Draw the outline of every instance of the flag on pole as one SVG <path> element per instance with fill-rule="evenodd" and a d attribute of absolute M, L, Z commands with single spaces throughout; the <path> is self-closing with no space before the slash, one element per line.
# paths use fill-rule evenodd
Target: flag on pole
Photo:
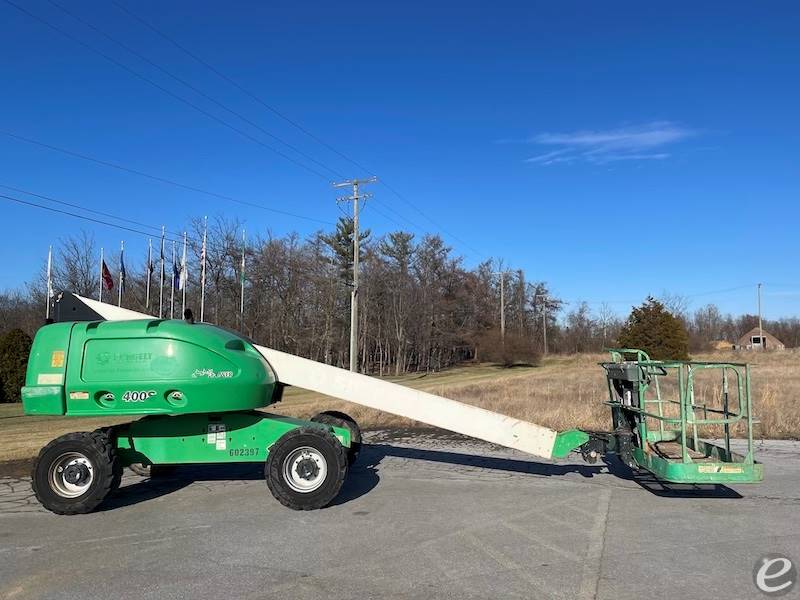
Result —
<path fill-rule="evenodd" d="M 182 299 L 181 316 L 184 317 L 186 308 L 186 291 L 188 279 L 187 256 L 187 233 L 184 232 L 183 250 L 181 268 L 181 275 L 180 288 L 182 292 Z"/>
<path fill-rule="evenodd" d="M 121 241 L 120 251 L 119 266 L 119 278 L 118 301 L 118 306 L 121 306 L 122 296 L 123 292 L 125 288 L 125 278 L 126 276 L 124 262 L 124 241 Z"/>
<path fill-rule="evenodd" d="M 152 258 L 152 240 L 148 239 L 147 271 L 146 303 L 146 308 L 149 309 L 150 305 L 150 300 L 151 280 L 154 269 Z"/>
<path fill-rule="evenodd" d="M 47 282 L 46 305 L 46 320 L 50 320 L 50 306 L 51 300 L 53 296 L 52 277 L 52 246 L 49 246 L 48 252 L 47 265 Z"/>
<path fill-rule="evenodd" d="M 173 280 L 172 284 L 174 289 L 181 290 L 182 288 L 182 283 L 183 279 L 182 274 L 182 270 L 180 265 L 176 259 L 173 263 Z"/>
<path fill-rule="evenodd" d="M 173 239 L 172 244 L 172 271 L 170 293 L 170 319 L 174 319 L 174 312 L 176 281 L 178 279 L 176 255 L 176 243 Z"/>
<path fill-rule="evenodd" d="M 152 275 L 154 271 L 154 264 L 152 258 L 152 241 L 150 238 L 148 241 L 148 247 L 147 268 L 148 274 Z"/>
<path fill-rule="evenodd" d="M 124 292 L 127 285 L 128 279 L 128 273 L 125 269 L 125 257 L 121 255 L 124 253 L 120 251 L 119 256 L 119 271 L 120 289 Z"/>
<path fill-rule="evenodd" d="M 165 279 L 165 257 L 164 253 L 165 233 L 165 229 L 162 225 L 162 230 L 160 244 L 160 273 L 159 296 L 159 318 L 163 318 L 163 290 Z"/>
<path fill-rule="evenodd" d="M 176 247 L 176 243 L 177 242 L 173 241 L 173 249 L 172 262 L 173 266 L 172 279 L 172 285 L 173 289 L 178 290 L 182 290 L 182 283 L 183 279 L 182 268 L 183 268 L 182 263 L 178 262 Z"/>
<path fill-rule="evenodd" d="M 103 278 L 105 264 L 104 261 L 104 251 L 103 247 L 100 248 L 99 279 L 99 283 L 98 300 L 102 303 L 102 295 L 104 284 L 104 276 Z"/>
<path fill-rule="evenodd" d="M 161 276 L 163 281 L 165 274 L 165 256 L 164 252 L 165 236 L 165 232 L 162 226 L 162 232 L 160 244 L 160 258 Z"/>
<path fill-rule="evenodd" d="M 114 284 L 113 277 L 107 265 L 103 259 L 102 262 L 102 280 L 103 288 L 108 291 L 113 290 Z"/>
<path fill-rule="evenodd" d="M 243 235 L 242 252 L 241 261 L 240 284 L 244 285 L 246 278 L 245 274 L 246 260 L 246 241 L 245 232 L 243 229 Z"/>
<path fill-rule="evenodd" d="M 181 291 L 185 291 L 188 279 L 188 274 L 186 264 L 185 252 L 178 267 L 178 271 L 177 288 Z"/>
<path fill-rule="evenodd" d="M 207 247 L 207 217 L 204 217 L 204 229 L 201 256 L 201 292 L 200 315 L 200 322 L 204 322 L 205 291 L 206 275 Z"/>
<path fill-rule="evenodd" d="M 242 254 L 241 259 L 240 282 L 240 327 L 244 330 L 244 298 L 246 275 L 245 276 L 246 260 L 246 234 L 243 228 L 242 235 Z"/>

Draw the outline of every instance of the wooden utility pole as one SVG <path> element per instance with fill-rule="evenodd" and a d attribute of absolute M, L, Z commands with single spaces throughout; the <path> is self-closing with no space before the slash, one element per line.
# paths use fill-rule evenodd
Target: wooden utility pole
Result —
<path fill-rule="evenodd" d="M 349 201 L 353 202 L 353 280 L 351 294 L 350 358 L 350 371 L 358 372 L 358 286 L 360 242 L 359 235 L 359 201 L 368 199 L 372 194 L 359 194 L 359 186 L 377 182 L 377 177 L 371 177 L 367 179 L 355 179 L 333 184 L 334 188 L 352 187 L 352 196 L 338 197 L 337 202 Z"/>

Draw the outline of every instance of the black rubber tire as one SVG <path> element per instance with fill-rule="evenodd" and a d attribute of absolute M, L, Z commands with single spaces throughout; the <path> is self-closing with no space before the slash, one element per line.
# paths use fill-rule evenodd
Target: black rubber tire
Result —
<path fill-rule="evenodd" d="M 127 466 L 134 473 L 142 477 L 149 478 L 151 475 L 151 465 L 146 466 L 141 463 L 134 463 Z"/>
<path fill-rule="evenodd" d="M 103 431 L 69 433 L 52 441 L 42 449 L 34 463 L 32 473 L 32 487 L 35 495 L 44 508 L 57 514 L 83 514 L 91 512 L 105 500 L 113 490 L 114 485 L 118 485 L 122 469 L 119 462 L 114 445 L 106 432 Z M 76 452 L 84 455 L 92 466 L 93 479 L 85 492 L 79 496 L 72 498 L 63 497 L 53 490 L 49 477 L 50 466 L 65 452 Z"/>
<path fill-rule="evenodd" d="M 114 475 L 111 486 L 110 494 L 114 494 L 120 487 L 123 473 L 123 468 L 119 460 L 116 459 L 114 467 Z M 116 449 L 116 434 L 113 427 L 104 427 L 96 430 L 92 433 L 98 433 L 106 436 L 114 449 Z M 115 454 L 116 456 L 116 450 L 114 450 Z"/>
<path fill-rule="evenodd" d="M 338 495 L 348 471 L 348 464 L 345 449 L 331 433 L 320 428 L 312 427 L 299 427 L 286 433 L 269 449 L 269 453 L 265 466 L 266 483 L 273 496 L 282 504 L 294 510 L 313 510 L 325 507 Z M 285 461 L 293 451 L 305 446 L 315 449 L 325 459 L 327 470 L 326 476 L 321 486 L 311 492 L 300 492 L 292 489 L 284 477 L 283 466 Z"/>
<path fill-rule="evenodd" d="M 362 440 L 362 434 L 360 428 L 355 420 L 347 414 L 337 411 L 324 411 L 311 418 L 311 421 L 333 426 L 345 428 L 350 431 L 351 441 L 351 446 L 347 449 L 348 465 L 353 465 L 356 461 L 361 448 Z"/>
<path fill-rule="evenodd" d="M 141 463 L 135 463 L 127 466 L 129 469 L 136 474 L 142 477 L 153 479 L 166 478 L 174 475 L 176 469 L 175 465 L 144 465 Z"/>

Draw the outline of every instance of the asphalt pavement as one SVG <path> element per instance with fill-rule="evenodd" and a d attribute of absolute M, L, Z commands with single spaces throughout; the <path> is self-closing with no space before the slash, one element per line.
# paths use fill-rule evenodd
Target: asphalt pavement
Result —
<path fill-rule="evenodd" d="M 587 465 L 577 458 L 546 463 L 506 449 L 454 436 L 420 432 L 372 432 L 335 505 L 319 511 L 297 513 L 282 506 L 268 493 L 260 465 L 181 467 L 173 477 L 153 481 L 127 472 L 121 489 L 96 514 L 58 517 L 43 510 L 32 495 L 29 478 L 0 468 L 0 598 L 138 599 L 361 598 L 563 598 L 567 599 L 766 598 L 754 585 L 753 568 L 764 554 L 780 554 L 800 564 L 800 442 L 759 442 L 758 458 L 765 463 L 765 483 L 730 487 L 663 486 L 645 476 L 636 476 L 617 466 Z M 800 584 L 785 597 L 800 597 Z"/>

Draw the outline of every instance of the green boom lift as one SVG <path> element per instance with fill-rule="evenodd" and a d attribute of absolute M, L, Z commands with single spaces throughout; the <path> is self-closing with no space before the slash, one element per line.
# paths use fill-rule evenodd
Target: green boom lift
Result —
<path fill-rule="evenodd" d="M 271 494 L 288 507 L 305 510 L 323 507 L 337 495 L 361 442 L 357 423 L 340 413 L 321 413 L 308 422 L 255 410 L 280 400 L 283 385 L 278 384 L 268 364 L 247 340 L 221 328 L 175 320 L 52 323 L 41 328 L 34 339 L 23 395 L 25 414 L 76 416 L 124 416 L 143 417 L 123 425 L 56 438 L 41 450 L 33 470 L 33 489 L 41 503 L 51 511 L 65 515 L 92 511 L 119 485 L 123 466 L 160 464 L 264 462 L 266 478 Z"/>
<path fill-rule="evenodd" d="M 154 468 L 180 464 L 237 463 L 264 463 L 266 482 L 273 496 L 288 508 L 307 510 L 324 507 L 335 499 L 361 444 L 361 432 L 353 418 L 335 411 L 322 412 L 307 422 L 258 410 L 280 401 L 285 382 L 279 381 L 269 361 L 280 361 L 289 380 L 361 404 L 403 415 L 549 458 L 580 452 L 591 463 L 603 454 L 617 453 L 629 466 L 648 470 L 664 481 L 686 483 L 752 482 L 762 479 L 762 466 L 753 459 L 749 372 L 746 365 L 650 361 L 644 352 L 633 350 L 612 350 L 612 361 L 602 365 L 607 370 L 613 426 L 613 432 L 553 431 L 546 428 L 257 346 L 241 335 L 213 325 L 152 318 L 62 292 L 53 308 L 57 319 L 36 332 L 22 395 L 25 414 L 76 417 L 132 417 L 129 423 L 59 437 L 43 447 L 34 464 L 31 484 L 43 507 L 60 514 L 89 513 L 120 485 L 123 467 Z M 695 402 L 695 373 L 718 369 L 723 380 L 721 410 Z M 743 456 L 730 451 L 732 429 L 744 425 L 749 450 Z M 699 440 L 698 427 L 718 426 L 723 435 L 722 447 Z M 663 398 L 661 381 L 671 370 L 679 374 L 675 398 Z M 128 320 L 101 320 L 112 314 Z"/>

